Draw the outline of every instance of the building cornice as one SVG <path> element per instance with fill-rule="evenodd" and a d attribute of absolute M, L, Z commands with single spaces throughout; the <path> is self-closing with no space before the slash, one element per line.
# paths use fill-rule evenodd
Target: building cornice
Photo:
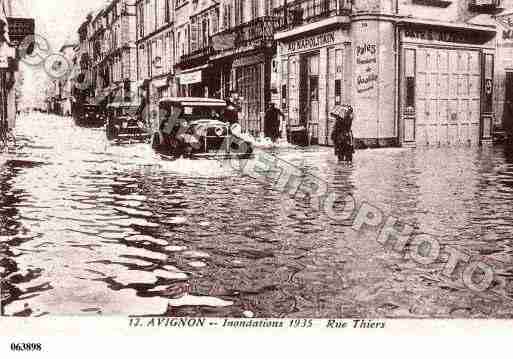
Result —
<path fill-rule="evenodd" d="M 136 44 L 138 45 L 141 43 L 146 41 L 154 36 L 166 31 L 173 27 L 174 23 L 172 20 L 171 22 L 164 26 L 137 40 L 136 39 Z"/>

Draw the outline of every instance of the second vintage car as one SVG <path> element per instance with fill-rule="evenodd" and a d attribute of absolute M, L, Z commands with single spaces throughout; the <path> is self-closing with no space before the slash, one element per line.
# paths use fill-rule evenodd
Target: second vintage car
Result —
<path fill-rule="evenodd" d="M 76 125 L 84 127 L 100 127 L 104 126 L 105 122 L 105 113 L 102 111 L 100 106 L 93 104 L 82 104 L 75 109 L 73 115 L 74 120 Z"/>
<path fill-rule="evenodd" d="M 153 148 L 162 154 L 171 156 L 175 158 L 182 157 L 195 157 L 227 155 L 232 156 L 247 156 L 253 154 L 253 145 L 241 135 L 240 126 L 236 124 L 231 126 L 223 118 L 227 105 L 225 101 L 217 99 L 188 97 L 172 97 L 160 99 L 158 115 L 152 124 L 153 132 L 152 144 Z"/>
<path fill-rule="evenodd" d="M 106 112 L 107 119 L 106 128 L 106 135 L 108 140 L 144 140 L 150 137 L 150 134 L 143 118 L 138 112 L 139 104 L 127 102 L 116 102 L 108 105 Z"/>

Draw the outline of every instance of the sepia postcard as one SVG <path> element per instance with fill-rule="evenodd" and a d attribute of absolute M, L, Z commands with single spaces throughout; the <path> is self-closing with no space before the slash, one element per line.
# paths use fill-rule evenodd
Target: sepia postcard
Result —
<path fill-rule="evenodd" d="M 49 349 L 42 336 L 67 335 L 77 351 L 94 349 L 71 339 L 110 331 L 139 339 L 123 344 L 128 357 L 131 345 L 142 349 L 143 335 L 179 338 L 208 333 L 238 342 L 238 334 L 248 333 L 274 340 L 285 334 L 296 344 L 289 346 L 308 356 L 321 356 L 323 344 L 313 346 L 307 338 L 356 338 L 364 349 L 373 335 L 434 333 L 487 334 L 508 332 L 513 326 L 513 0 L 0 0 L 0 352 L 13 357 L 27 351 L 39 356 Z M 210 346 L 200 337 L 189 344 L 209 354 Z"/>

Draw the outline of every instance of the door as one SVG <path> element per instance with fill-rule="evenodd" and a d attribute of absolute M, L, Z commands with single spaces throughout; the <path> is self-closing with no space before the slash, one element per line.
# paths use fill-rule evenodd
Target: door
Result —
<path fill-rule="evenodd" d="M 300 124 L 308 129 L 309 140 L 310 143 L 314 142 L 318 143 L 319 136 L 318 132 L 319 120 L 319 53 L 306 55 L 301 58 L 300 65 L 300 88 L 299 92 L 300 106 Z"/>
<path fill-rule="evenodd" d="M 416 103 L 417 114 L 416 119 L 416 134 L 417 144 L 431 146 L 448 146 L 468 144 L 479 144 L 480 134 L 480 78 L 479 52 L 474 50 L 439 49 L 431 48 L 420 48 L 418 52 L 417 73 L 417 80 L 416 84 L 418 89 Z"/>
<path fill-rule="evenodd" d="M 504 129 L 509 130 L 513 128 L 513 71 L 507 71 L 505 79 L 505 92 L 504 107 L 502 121 L 502 125 Z"/>

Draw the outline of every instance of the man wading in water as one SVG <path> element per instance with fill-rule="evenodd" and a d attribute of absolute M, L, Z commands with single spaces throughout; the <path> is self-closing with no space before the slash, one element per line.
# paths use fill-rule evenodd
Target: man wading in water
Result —
<path fill-rule="evenodd" d="M 330 114 L 335 117 L 336 121 L 331 137 L 335 147 L 335 155 L 338 157 L 339 161 L 345 161 L 352 162 L 354 150 L 354 140 L 351 128 L 353 119 L 353 108 L 348 105 L 344 105 L 340 106 L 336 106 Z"/>

